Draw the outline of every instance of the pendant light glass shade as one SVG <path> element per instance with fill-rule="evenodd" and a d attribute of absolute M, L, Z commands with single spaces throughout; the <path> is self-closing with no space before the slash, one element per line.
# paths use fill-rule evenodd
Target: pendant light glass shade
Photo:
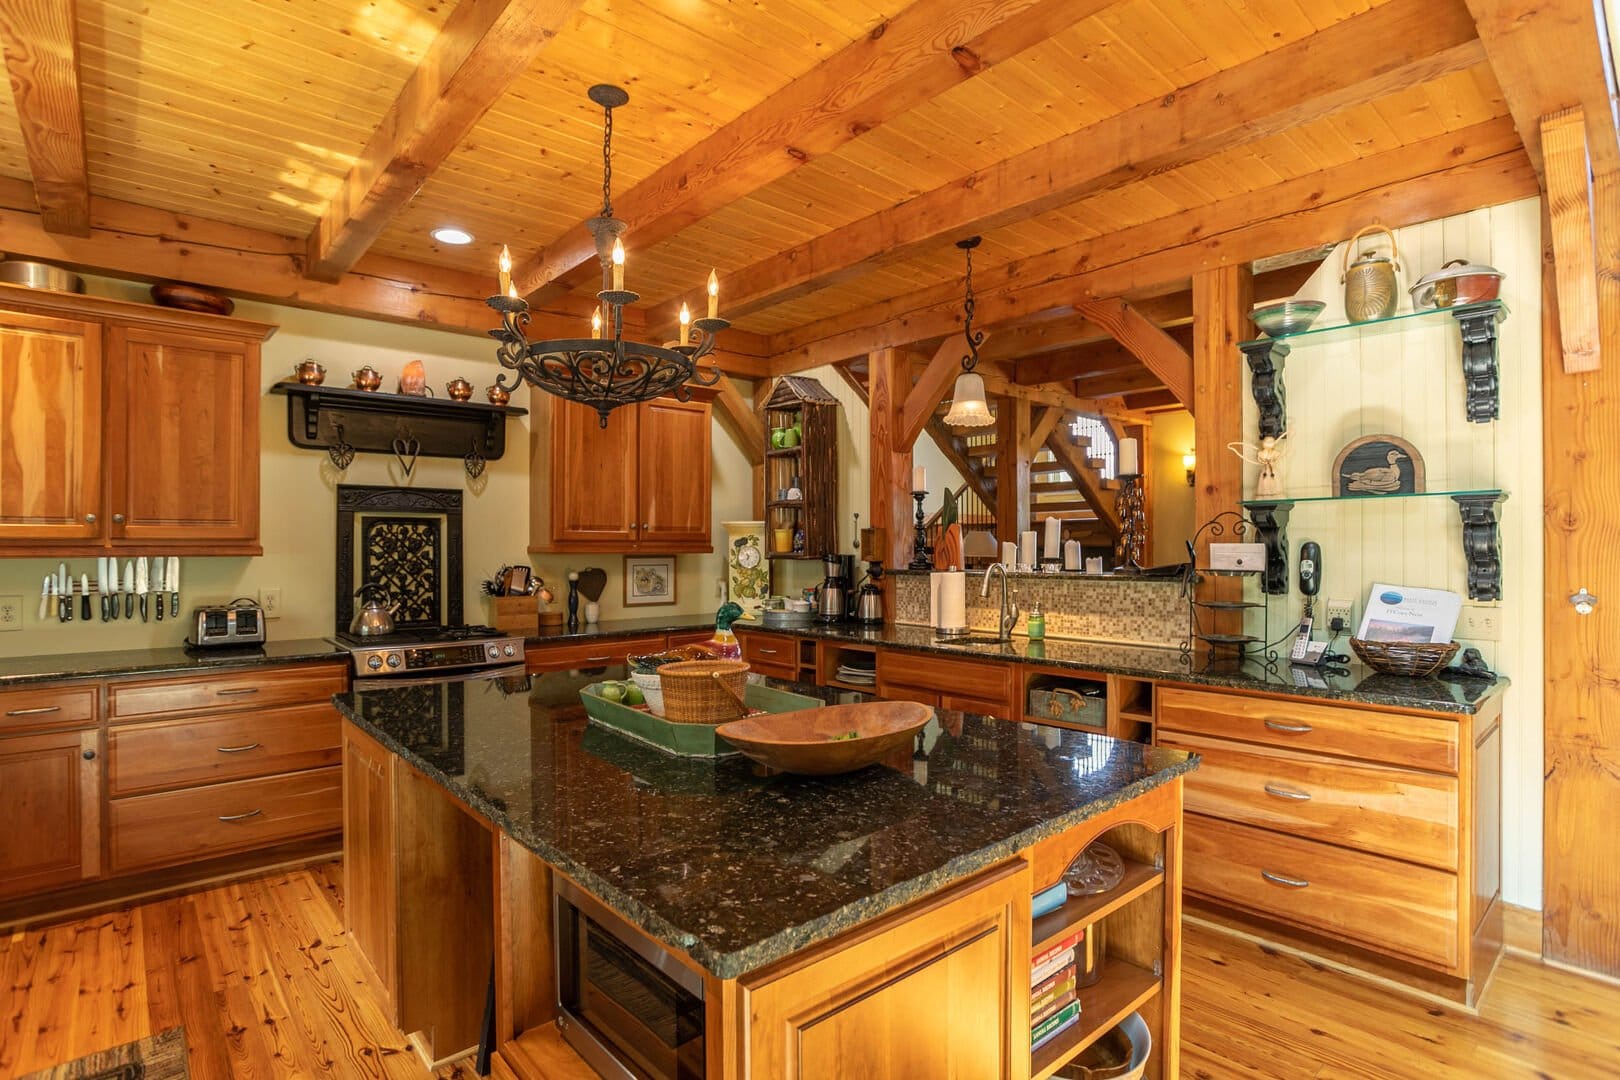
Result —
<path fill-rule="evenodd" d="M 983 378 L 971 370 L 958 376 L 955 382 L 951 406 L 944 419 L 946 424 L 961 427 L 979 427 L 991 425 L 995 421 L 986 402 Z"/>

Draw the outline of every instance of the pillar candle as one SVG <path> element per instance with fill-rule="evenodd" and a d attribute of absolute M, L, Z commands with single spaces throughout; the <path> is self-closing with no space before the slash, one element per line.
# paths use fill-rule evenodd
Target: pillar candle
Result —
<path fill-rule="evenodd" d="M 1081 569 L 1081 544 L 1075 540 L 1069 540 L 1064 545 L 1064 570 L 1077 571 Z"/>
<path fill-rule="evenodd" d="M 1139 444 L 1137 439 L 1128 437 L 1120 441 L 1119 450 L 1118 474 L 1123 476 L 1128 475 L 1132 476 L 1140 474 L 1139 451 Z"/>
<path fill-rule="evenodd" d="M 1056 559 L 1061 557 L 1061 521 L 1054 517 L 1049 517 L 1045 523 L 1045 535 L 1042 553 L 1044 559 Z"/>
<path fill-rule="evenodd" d="M 913 468 L 912 473 L 912 491 L 926 491 L 926 467 L 918 466 Z"/>
<path fill-rule="evenodd" d="M 1015 568 L 1017 561 L 1017 545 L 1009 541 L 1002 544 L 1002 550 L 1001 561 L 1003 565 L 1010 569 Z"/>
<path fill-rule="evenodd" d="M 1034 566 L 1037 560 L 1036 541 L 1037 534 L 1033 530 L 1022 532 L 1020 536 L 1019 555 L 1019 566 Z"/>

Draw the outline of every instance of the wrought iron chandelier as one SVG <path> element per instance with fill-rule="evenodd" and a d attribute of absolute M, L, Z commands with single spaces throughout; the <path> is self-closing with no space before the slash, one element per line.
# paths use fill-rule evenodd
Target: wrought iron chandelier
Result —
<path fill-rule="evenodd" d="M 699 371 L 696 362 L 713 352 L 715 335 L 731 325 L 717 316 L 718 280 L 712 271 L 708 280 L 708 317 L 692 320 L 682 304 L 679 338 L 662 346 L 623 339 L 623 308 L 640 300 L 639 294 L 624 288 L 625 254 L 622 239 L 627 224 L 614 217 L 611 199 L 613 110 L 628 103 L 628 92 L 614 85 L 593 85 L 587 94 L 604 111 L 602 210 L 587 222 L 603 269 L 603 283 L 590 337 L 530 341 L 524 331 L 531 318 L 528 306 L 510 282 L 510 255 L 503 247 L 500 271 L 501 292 L 486 301 L 501 316 L 502 326 L 489 332 L 499 343 L 496 355 L 500 364 L 517 375 L 508 386 L 504 371 L 495 383 L 508 391 L 525 382 L 545 392 L 595 408 L 604 429 L 613 408 L 671 394 L 681 401 L 690 400 L 689 385 L 712 386 L 719 380 L 719 370 Z"/>
<path fill-rule="evenodd" d="M 944 419 L 946 424 L 962 427 L 982 427 L 994 423 L 994 418 L 987 405 L 983 378 L 974 371 L 978 360 L 978 349 L 984 339 L 984 331 L 974 332 L 973 325 L 975 302 L 972 285 L 972 269 L 971 252 L 981 243 L 981 237 L 975 236 L 958 241 L 956 246 L 965 252 L 966 264 L 964 314 L 964 334 L 969 352 L 961 358 L 963 373 L 956 378 L 951 406 Z"/>

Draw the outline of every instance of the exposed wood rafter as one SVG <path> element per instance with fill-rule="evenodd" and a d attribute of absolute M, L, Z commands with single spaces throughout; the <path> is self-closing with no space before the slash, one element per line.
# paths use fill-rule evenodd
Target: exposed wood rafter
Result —
<path fill-rule="evenodd" d="M 90 235 L 90 204 L 78 46 L 76 0 L 13 0 L 0 5 L 0 34 L 24 146 L 44 229 L 49 232 L 82 237 Z"/>
<path fill-rule="evenodd" d="M 906 395 L 900 421 L 899 436 L 906 446 L 912 445 L 923 430 L 960 371 L 960 358 L 964 349 L 963 341 L 949 336 L 937 349 L 917 381 Z"/>
<path fill-rule="evenodd" d="M 307 274 L 320 281 L 335 282 L 351 268 L 490 108 L 528 68 L 533 59 L 576 10 L 582 0 L 460 0 L 309 235 Z"/>
<path fill-rule="evenodd" d="M 1189 409 L 1193 408 L 1193 359 L 1179 342 L 1146 318 L 1126 301 L 1116 298 L 1105 300 L 1082 300 L 1075 305 L 1078 312 L 1097 324 L 1105 328 L 1157 378 L 1161 384 Z"/>
<path fill-rule="evenodd" d="M 1026 446 L 1026 452 L 1030 457 L 1035 455 L 1059 422 L 1064 419 L 1065 411 L 1057 406 L 1044 406 L 1040 414 L 1033 418 Z"/>
<path fill-rule="evenodd" d="M 1596 370 L 1601 362 L 1592 178 L 1583 110 L 1577 106 L 1541 119 L 1540 130 L 1556 276 L 1558 316 L 1564 372 L 1572 373 Z"/>
<path fill-rule="evenodd" d="M 722 374 L 716 388 L 714 415 L 732 436 L 753 467 L 764 463 L 765 432 L 763 423 L 750 400 L 746 398 L 728 376 Z"/>
<path fill-rule="evenodd" d="M 918 0 L 646 178 L 616 200 L 615 211 L 628 225 L 635 247 L 644 250 L 784 175 L 1107 6 L 1114 0 Z M 519 264 L 513 278 L 521 294 L 544 297 L 588 279 L 595 271 L 596 248 L 582 226 Z M 681 298 L 677 298 L 648 320 L 652 326 L 674 325 Z"/>

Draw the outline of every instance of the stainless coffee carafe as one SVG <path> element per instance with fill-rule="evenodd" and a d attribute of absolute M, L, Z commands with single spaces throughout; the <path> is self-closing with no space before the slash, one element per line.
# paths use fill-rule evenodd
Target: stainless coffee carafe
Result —
<path fill-rule="evenodd" d="M 820 620 L 828 622 L 840 621 L 848 617 L 850 605 L 850 585 L 853 568 L 853 556 L 830 553 L 823 556 L 825 578 L 817 591 L 817 616 Z"/>

